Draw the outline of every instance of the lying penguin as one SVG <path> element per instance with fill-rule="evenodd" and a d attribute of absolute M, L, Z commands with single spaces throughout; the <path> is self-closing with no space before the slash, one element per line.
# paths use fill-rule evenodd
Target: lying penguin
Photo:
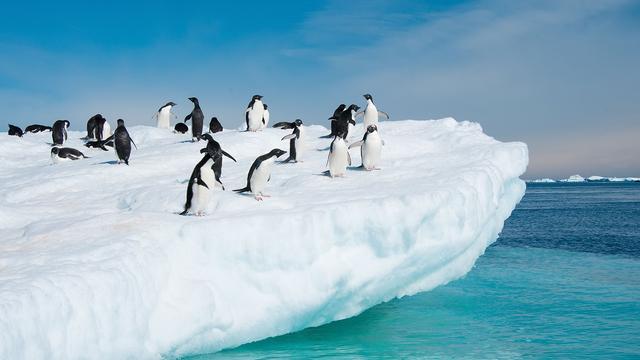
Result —
<path fill-rule="evenodd" d="M 73 160 L 77 160 L 81 158 L 89 158 L 78 150 L 72 148 L 62 147 L 53 147 L 51 150 L 51 156 L 53 163 L 59 163 L 65 161 Z"/>
<path fill-rule="evenodd" d="M 233 190 L 236 192 L 242 193 L 243 192 L 250 192 L 254 194 L 254 198 L 258 201 L 264 200 L 262 198 L 271 196 L 263 193 L 267 183 L 271 177 L 271 167 L 277 157 L 278 158 L 287 152 L 280 149 L 272 149 L 270 152 L 260 156 L 254 161 L 249 171 L 247 178 L 247 184 L 244 188 Z"/>
<path fill-rule="evenodd" d="M 302 161 L 300 156 L 303 151 L 304 146 L 303 143 L 303 123 L 301 119 L 297 119 L 293 122 L 280 122 L 273 125 L 273 127 L 283 129 L 293 129 L 292 133 L 283 137 L 281 140 L 290 140 L 290 146 L 289 157 L 282 162 L 287 162 L 291 161 L 295 162 Z"/>
<path fill-rule="evenodd" d="M 8 135 L 22 137 L 24 133 L 20 127 L 10 124 L 8 124 L 9 129 L 8 131 Z"/>
<path fill-rule="evenodd" d="M 207 147 L 200 150 L 204 155 L 202 159 L 197 163 L 192 173 L 188 184 L 186 201 L 184 207 L 184 211 L 179 215 L 186 215 L 191 212 L 197 216 L 202 216 L 209 202 L 213 189 L 216 184 L 224 190 L 225 189 L 220 179 L 222 166 L 222 155 L 227 156 L 235 162 L 236 160 L 228 153 L 221 149 L 220 144 L 216 141 L 209 134 L 205 134 L 200 137 L 208 141 Z"/>

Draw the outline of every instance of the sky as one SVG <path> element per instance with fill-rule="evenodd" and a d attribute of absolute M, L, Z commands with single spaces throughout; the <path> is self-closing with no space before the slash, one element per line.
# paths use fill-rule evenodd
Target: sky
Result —
<path fill-rule="evenodd" d="M 244 110 L 253 93 L 263 95 L 274 122 L 301 118 L 308 124 L 328 125 L 328 118 L 339 103 L 364 104 L 363 94 L 372 93 L 377 106 L 396 120 L 451 117 L 480 123 L 486 133 L 502 141 L 523 141 L 529 145 L 530 165 L 524 178 L 567 177 L 571 174 L 640 177 L 640 0 L 434 1 L 376 0 L 358 1 L 246 1 L 221 4 L 212 1 L 166 2 L 114 1 L 11 2 L 3 5 L 0 22 L 0 125 L 5 132 L 6 125 L 50 124 L 57 119 L 70 119 L 73 129 L 84 130 L 87 118 L 99 112 L 112 122 L 123 117 L 129 125 L 154 124 L 153 113 L 168 100 L 178 103 L 174 111 L 181 120 L 192 110 L 188 97 L 199 97 L 206 119 L 216 115 L 225 127 L 237 128 L 243 121 Z"/>

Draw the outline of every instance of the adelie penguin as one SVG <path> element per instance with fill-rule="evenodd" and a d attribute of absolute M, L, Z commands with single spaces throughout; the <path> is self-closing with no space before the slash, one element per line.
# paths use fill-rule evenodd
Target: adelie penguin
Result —
<path fill-rule="evenodd" d="M 110 136 L 111 134 L 111 128 L 109 124 L 105 118 L 100 114 L 96 114 L 90 118 L 87 122 L 87 134 L 86 139 L 100 141 Z"/>
<path fill-rule="evenodd" d="M 372 96 L 370 94 L 366 94 L 362 96 L 366 99 L 367 103 L 365 110 L 355 115 L 364 114 L 364 118 L 363 122 L 365 129 L 370 125 L 377 125 L 379 116 L 384 116 L 389 120 L 389 115 L 385 112 L 377 109 L 376 105 L 374 104 Z"/>
<path fill-rule="evenodd" d="M 8 135 L 22 137 L 24 133 L 23 132 L 21 128 L 11 124 L 8 124 L 9 129 L 8 130 Z"/>
<path fill-rule="evenodd" d="M 249 171 L 247 178 L 247 184 L 244 188 L 233 190 L 236 192 L 242 193 L 243 192 L 249 192 L 253 193 L 255 199 L 259 201 L 263 200 L 263 197 L 269 197 L 270 195 L 264 194 L 264 190 L 268 181 L 271 179 L 271 168 L 276 158 L 281 156 L 287 152 L 280 149 L 272 149 L 269 153 L 259 156 L 253 163 Z"/>
<path fill-rule="evenodd" d="M 77 160 L 81 158 L 89 158 L 78 150 L 72 148 L 62 147 L 53 147 L 51 150 L 51 154 L 52 162 L 55 163 L 63 162 L 64 161 Z"/>
<path fill-rule="evenodd" d="M 254 95 L 252 98 L 245 111 L 246 131 L 250 131 L 254 132 L 262 129 L 265 108 L 261 100 L 264 97 L 260 95 Z"/>
<path fill-rule="evenodd" d="M 175 125 L 174 130 L 177 133 L 185 134 L 189 129 L 187 124 L 180 122 Z"/>
<path fill-rule="evenodd" d="M 263 116 L 261 127 L 261 129 L 268 127 L 268 124 L 270 119 L 270 115 L 267 104 L 263 104 L 264 111 Z"/>
<path fill-rule="evenodd" d="M 297 119 L 293 122 L 280 122 L 273 125 L 274 128 L 287 129 L 293 129 L 292 133 L 283 137 L 282 140 L 289 140 L 290 144 L 289 157 L 282 162 L 287 162 L 291 161 L 296 162 L 301 161 L 301 155 L 304 149 L 303 138 L 303 123 L 301 119 Z"/>
<path fill-rule="evenodd" d="M 344 139 L 343 134 L 339 133 L 335 135 L 335 136 L 331 144 L 326 166 L 331 177 L 342 177 L 345 175 L 347 166 L 351 166 L 351 158 L 346 144 Z"/>
<path fill-rule="evenodd" d="M 350 127 L 355 125 L 355 115 L 359 108 L 356 104 L 352 104 L 338 115 L 336 119 L 332 120 L 332 133 L 336 134 L 341 134 L 345 140 L 350 132 Z M 338 110 L 336 108 L 336 113 Z"/>
<path fill-rule="evenodd" d="M 338 127 L 337 125 L 337 121 L 340 116 L 341 113 L 346 109 L 346 105 L 344 104 L 340 104 L 334 111 L 333 115 L 327 119 L 331 121 L 331 133 L 321 137 L 324 138 L 330 138 L 336 136 Z"/>
<path fill-rule="evenodd" d="M 185 122 L 191 119 L 192 123 L 191 129 L 192 131 L 192 138 L 193 142 L 199 141 L 202 134 L 203 127 L 204 115 L 200 107 L 198 99 L 195 97 L 190 97 L 189 100 L 193 102 L 194 108 L 190 114 L 185 117 Z"/>
<path fill-rule="evenodd" d="M 114 142 L 111 136 L 110 138 L 103 140 L 87 141 L 84 145 L 89 148 L 99 148 L 105 151 L 109 150 L 105 147 L 107 146 L 114 147 Z"/>
<path fill-rule="evenodd" d="M 173 102 L 169 102 L 159 108 L 156 114 L 156 126 L 159 128 L 170 129 L 171 127 L 170 122 L 172 114 L 171 111 L 172 107 L 177 105 Z"/>
<path fill-rule="evenodd" d="M 50 131 L 53 129 L 49 126 L 46 126 L 37 124 L 33 124 L 26 127 L 24 132 L 27 133 L 27 132 L 34 133 L 42 132 L 46 131 Z"/>
<path fill-rule="evenodd" d="M 53 123 L 52 129 L 52 138 L 54 146 L 59 145 L 63 145 L 64 141 L 66 141 L 68 136 L 67 131 L 68 127 L 70 126 L 70 122 L 67 120 L 58 120 Z"/>
<path fill-rule="evenodd" d="M 217 117 L 212 117 L 209 124 L 209 132 L 211 133 L 215 133 L 223 131 L 223 128 Z"/>
<path fill-rule="evenodd" d="M 378 165 L 380 163 L 382 147 L 384 143 L 380 136 L 376 125 L 369 125 L 364 135 L 363 139 L 350 145 L 349 149 L 360 146 L 361 148 L 362 167 L 369 171 L 372 170 L 379 170 Z"/>
<path fill-rule="evenodd" d="M 180 215 L 185 215 L 192 213 L 198 216 L 204 215 L 204 212 L 208 204 L 213 190 L 216 185 L 220 186 L 224 191 L 224 187 L 220 179 L 222 166 L 222 155 L 227 156 L 235 162 L 236 161 L 232 156 L 221 149 L 220 144 L 216 141 L 208 134 L 204 134 L 202 138 L 208 140 L 207 147 L 200 150 L 205 156 L 198 162 L 193 170 L 188 184 L 186 200 L 184 210 Z"/>
<path fill-rule="evenodd" d="M 118 125 L 113 134 L 110 138 L 106 139 L 106 141 L 113 140 L 115 149 L 119 160 L 118 163 L 122 163 L 123 162 L 127 165 L 129 165 L 129 160 L 131 152 L 131 143 L 137 148 L 137 147 L 131 138 L 124 124 L 124 119 L 118 119 L 117 122 Z"/>

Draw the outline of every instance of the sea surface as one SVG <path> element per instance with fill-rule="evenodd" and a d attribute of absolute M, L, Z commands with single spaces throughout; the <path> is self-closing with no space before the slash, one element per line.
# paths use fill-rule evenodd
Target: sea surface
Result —
<path fill-rule="evenodd" d="M 372 308 L 356 317 L 212 354 L 198 356 L 191 359 L 335 358 L 457 358 L 482 359 L 545 358 L 640 359 L 640 183 L 583 183 L 577 184 L 529 184 L 524 198 L 508 220 L 500 237 L 477 262 L 473 270 L 463 278 L 429 292 L 391 301 Z"/>

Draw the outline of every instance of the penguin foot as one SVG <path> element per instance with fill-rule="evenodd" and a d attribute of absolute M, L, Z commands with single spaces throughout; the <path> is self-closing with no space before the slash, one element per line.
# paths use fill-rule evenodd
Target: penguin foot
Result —
<path fill-rule="evenodd" d="M 254 197 L 256 201 L 261 201 L 263 200 L 262 196 L 258 195 L 255 195 Z"/>

